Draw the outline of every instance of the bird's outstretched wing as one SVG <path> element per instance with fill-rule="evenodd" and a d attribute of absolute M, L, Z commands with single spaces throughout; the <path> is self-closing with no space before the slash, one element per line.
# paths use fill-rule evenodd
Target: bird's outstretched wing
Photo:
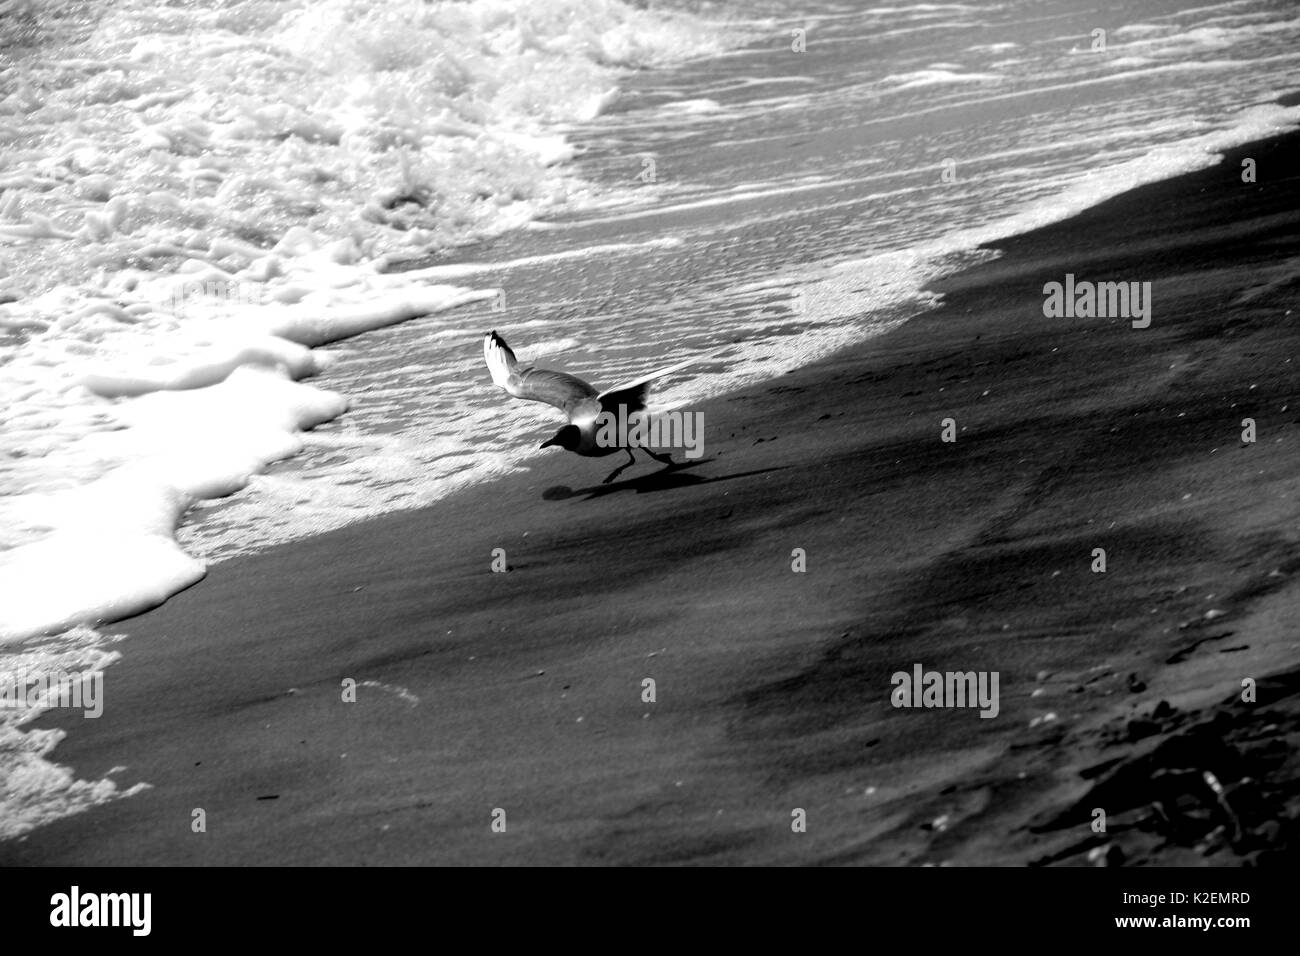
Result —
<path fill-rule="evenodd" d="M 654 381 L 688 366 L 710 360 L 716 356 L 717 352 L 694 357 L 648 374 L 632 382 L 620 384 L 602 392 L 597 396 L 603 410 L 616 414 L 620 405 L 625 406 L 628 413 L 644 410 Z"/>
<path fill-rule="evenodd" d="M 484 357 L 494 383 L 514 397 L 522 400 L 543 402 L 561 409 L 570 419 L 583 403 L 598 396 L 597 390 L 585 381 L 567 373 L 519 365 L 513 352 L 504 340 L 494 330 L 484 336 Z"/>

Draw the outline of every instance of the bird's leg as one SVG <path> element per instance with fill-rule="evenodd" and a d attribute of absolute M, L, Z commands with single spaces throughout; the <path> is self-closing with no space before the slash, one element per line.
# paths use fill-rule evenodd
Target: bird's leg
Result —
<path fill-rule="evenodd" d="M 619 466 L 604 479 L 602 483 L 609 483 L 615 479 L 619 474 L 635 463 L 635 457 L 630 447 L 625 449 L 629 455 L 629 461 Z"/>
<path fill-rule="evenodd" d="M 670 454 L 658 454 L 647 448 L 642 448 L 643 451 L 657 461 L 670 465 L 675 464 L 672 459 Z"/>

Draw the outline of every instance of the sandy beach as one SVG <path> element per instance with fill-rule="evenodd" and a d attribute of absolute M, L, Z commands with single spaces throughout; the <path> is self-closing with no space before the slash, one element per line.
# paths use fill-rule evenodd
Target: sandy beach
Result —
<path fill-rule="evenodd" d="M 996 244 L 1002 256 L 939 283 L 944 304 L 875 339 L 773 381 L 705 403 L 704 459 L 669 469 L 645 462 L 604 486 L 605 464 L 556 453 L 532 469 L 441 501 L 215 565 L 202 584 L 117 627 L 129 634 L 129 659 L 107 670 L 103 718 L 49 712 L 34 725 L 69 731 L 53 757 L 82 777 L 151 787 L 0 843 L 0 865 L 331 864 L 1262 864 L 1295 851 L 1296 732 L 1300 732 L 1300 545 L 1297 241 L 1300 236 L 1300 134 L 1235 149 L 1216 167 L 1131 191 L 1066 221 Z M 1137 329 L 1125 318 L 1046 318 L 1043 285 L 1066 276 L 1151 283 L 1151 326 Z M 891 674 L 924 668 L 999 673 L 1000 712 L 891 707 Z M 1244 157 L 1257 161 L 1258 182 L 1242 183 Z M 505 549 L 509 573 L 491 571 L 495 548 Z M 1258 682 L 1254 704 L 1241 700 L 1245 678 Z M 1244 418 L 1254 418 L 1257 441 L 1242 442 Z M 795 811 L 806 811 L 806 833 L 791 830 Z M 958 440 L 940 440 L 949 417 Z M 201 807 L 207 832 L 190 828 Z"/>

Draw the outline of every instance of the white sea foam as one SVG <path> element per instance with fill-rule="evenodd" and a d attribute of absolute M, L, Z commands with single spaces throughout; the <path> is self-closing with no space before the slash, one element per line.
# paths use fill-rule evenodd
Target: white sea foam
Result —
<path fill-rule="evenodd" d="M 6 702 L 0 709 L 0 839 L 17 836 L 39 825 L 70 814 L 81 812 L 95 805 L 137 793 L 149 786 L 141 781 L 122 786 L 108 777 L 95 780 L 78 780 L 70 770 L 51 761 L 48 756 L 65 736 L 63 731 L 49 729 L 33 730 L 22 727 L 55 704 L 46 691 L 33 698 Z M 120 656 L 106 637 L 88 628 L 77 627 L 58 637 L 46 640 L 17 652 L 10 650 L 0 661 L 0 686 L 9 686 L 15 679 L 56 673 L 78 675 L 100 672 Z M 123 768 L 116 768 L 109 776 L 116 775 Z"/>
<path fill-rule="evenodd" d="M 0 498 L 6 550 L 0 553 L 0 640 L 14 640 L 84 622 L 111 621 L 152 606 L 203 576 L 203 563 L 187 556 L 172 538 L 180 517 L 197 501 L 232 494 L 270 463 L 299 452 L 302 432 L 341 414 L 348 407 L 344 397 L 294 381 L 321 368 L 310 347 L 494 295 L 445 285 L 388 290 L 358 279 L 354 285 L 310 293 L 292 305 L 206 306 L 167 328 L 129 329 L 116 338 L 103 329 L 104 313 L 93 312 L 63 327 L 83 334 L 61 337 L 51 350 L 30 350 L 9 364 L 3 387 L 12 396 L 4 425 L 11 458 L 0 471 L 11 493 Z"/>

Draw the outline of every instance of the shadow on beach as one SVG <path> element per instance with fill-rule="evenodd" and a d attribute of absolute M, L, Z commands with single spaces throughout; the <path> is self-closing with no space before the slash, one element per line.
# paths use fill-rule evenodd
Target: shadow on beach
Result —
<path fill-rule="evenodd" d="M 699 486 L 782 470 L 781 466 L 710 477 L 684 472 L 688 469 L 715 461 L 716 457 L 671 464 L 653 473 L 625 480 L 575 489 L 565 485 L 551 486 L 543 492 L 542 499 L 550 501 L 566 500 L 581 495 L 588 501 L 618 492 L 629 491 L 641 494 Z"/>

